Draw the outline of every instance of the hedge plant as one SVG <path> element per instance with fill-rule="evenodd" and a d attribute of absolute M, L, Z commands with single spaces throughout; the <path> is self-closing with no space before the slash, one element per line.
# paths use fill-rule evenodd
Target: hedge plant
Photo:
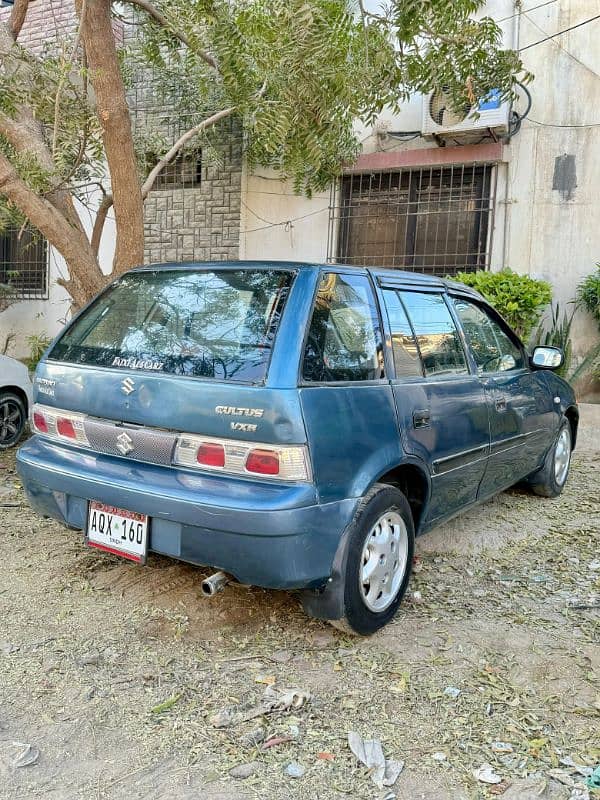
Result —
<path fill-rule="evenodd" d="M 587 276 L 578 286 L 577 295 L 578 303 L 582 305 L 593 316 L 600 328 L 600 262 L 596 266 L 596 271 Z"/>
<path fill-rule="evenodd" d="M 507 268 L 499 272 L 478 271 L 470 273 L 460 272 L 453 279 L 472 287 L 486 298 L 525 342 L 528 339 L 534 327 L 539 320 L 545 307 L 550 303 L 552 296 L 551 285 L 546 281 L 532 278 L 526 275 L 520 275 Z"/>

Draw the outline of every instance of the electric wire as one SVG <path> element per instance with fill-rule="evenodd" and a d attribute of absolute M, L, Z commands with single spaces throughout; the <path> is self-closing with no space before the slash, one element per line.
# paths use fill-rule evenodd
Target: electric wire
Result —
<path fill-rule="evenodd" d="M 547 41 L 551 40 L 568 32 L 584 26 L 596 20 L 600 19 L 600 14 L 599 14 L 584 20 L 577 24 L 561 30 L 542 39 L 519 48 L 518 52 L 522 52 Z"/>

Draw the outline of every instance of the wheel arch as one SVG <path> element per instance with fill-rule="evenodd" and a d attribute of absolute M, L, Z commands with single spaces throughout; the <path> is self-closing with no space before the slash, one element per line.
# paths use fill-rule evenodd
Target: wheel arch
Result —
<path fill-rule="evenodd" d="M 571 430 L 571 446 L 573 450 L 576 444 L 579 420 L 579 411 L 575 405 L 570 405 L 565 411 L 565 416 L 569 422 Z"/>
<path fill-rule="evenodd" d="M 406 460 L 389 469 L 377 477 L 374 483 L 392 485 L 401 490 L 406 497 L 412 512 L 416 534 L 421 529 L 431 492 L 431 480 L 424 465 L 413 461 Z"/>
<path fill-rule="evenodd" d="M 23 402 L 27 417 L 29 414 L 29 401 L 28 397 L 26 393 L 21 387 L 17 386 L 8 385 L 0 387 L 0 396 L 6 393 L 13 394 L 17 396 Z"/>

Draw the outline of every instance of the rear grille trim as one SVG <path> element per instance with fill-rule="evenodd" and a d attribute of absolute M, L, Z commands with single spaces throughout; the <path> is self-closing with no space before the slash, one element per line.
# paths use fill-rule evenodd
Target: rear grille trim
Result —
<path fill-rule="evenodd" d="M 85 417 L 84 428 L 91 450 L 99 453 L 122 458 L 165 466 L 171 466 L 173 454 L 179 434 L 159 429 L 118 423 L 93 417 Z"/>

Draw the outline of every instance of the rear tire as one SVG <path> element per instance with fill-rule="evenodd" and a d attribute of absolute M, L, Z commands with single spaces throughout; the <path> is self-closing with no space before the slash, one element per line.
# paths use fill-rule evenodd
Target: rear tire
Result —
<path fill-rule="evenodd" d="M 410 507 L 404 494 L 393 486 L 376 484 L 363 499 L 348 532 L 348 547 L 343 592 L 344 613 L 341 619 L 329 621 L 333 626 L 346 632 L 361 635 L 370 635 L 388 623 L 394 616 L 407 589 L 414 555 L 414 524 Z"/>
<path fill-rule="evenodd" d="M 540 496 L 552 498 L 560 495 L 566 483 L 569 474 L 572 448 L 572 437 L 570 424 L 567 419 L 563 419 L 555 441 L 549 450 L 541 468 L 532 475 L 528 477 L 527 482 L 533 492 Z"/>
<path fill-rule="evenodd" d="M 26 409 L 24 404 L 20 397 L 10 392 L 0 393 L 0 450 L 8 449 L 18 443 L 23 433 L 27 419 Z"/>

